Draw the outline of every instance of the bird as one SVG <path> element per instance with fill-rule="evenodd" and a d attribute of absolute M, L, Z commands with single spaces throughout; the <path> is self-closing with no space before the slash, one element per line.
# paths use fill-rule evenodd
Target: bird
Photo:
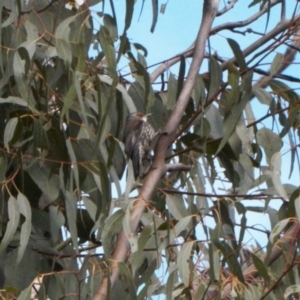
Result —
<path fill-rule="evenodd" d="M 145 115 L 139 112 L 135 112 L 128 115 L 125 124 L 123 135 L 124 150 L 127 157 L 131 159 L 133 167 L 134 175 L 135 179 L 139 178 L 142 167 L 143 161 L 146 159 L 151 148 L 151 143 L 154 138 L 156 134 L 154 129 L 147 121 L 147 119 L 150 114 Z"/>

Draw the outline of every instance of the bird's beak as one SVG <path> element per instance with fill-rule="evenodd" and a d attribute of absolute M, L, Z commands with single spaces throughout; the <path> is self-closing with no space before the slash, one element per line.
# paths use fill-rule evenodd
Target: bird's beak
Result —
<path fill-rule="evenodd" d="M 147 117 L 153 114 L 151 113 L 147 114 L 144 116 Z"/>

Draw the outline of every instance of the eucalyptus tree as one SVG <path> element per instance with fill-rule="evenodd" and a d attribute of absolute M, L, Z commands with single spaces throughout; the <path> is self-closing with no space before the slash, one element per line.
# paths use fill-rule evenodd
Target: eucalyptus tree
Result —
<path fill-rule="evenodd" d="M 299 1 L 274 0 L 232 1 L 205 0 L 195 14 L 199 15 L 199 28 L 192 45 L 173 57 L 166 57 L 154 66 L 147 66 L 147 60 L 154 54 L 138 41 L 131 38 L 129 29 L 140 25 L 136 21 L 144 2 L 128 0 L 123 14 L 118 12 L 119 1 L 90 0 L 82 1 L 17 1 L 5 0 L 0 3 L 1 18 L 0 85 L 0 203 L 1 207 L 0 230 L 0 275 L 1 297 L 7 299 L 64 299 L 115 299 L 121 295 L 130 299 L 150 299 L 156 295 L 168 299 L 293 299 L 299 294 L 298 237 L 300 232 L 299 185 L 299 96 L 296 88 L 300 80 L 295 68 L 299 59 Z M 135 178 L 131 161 L 124 155 L 123 130 L 126 118 L 132 112 L 151 114 L 147 120 L 157 132 L 152 142 L 152 157 L 143 161 L 140 176 Z M 174 1 L 163 3 L 153 0 L 152 5 L 152 23 L 149 29 L 154 34 L 158 18 L 164 18 L 169 6 L 177 7 Z M 238 20 L 240 10 L 250 13 L 242 20 Z M 157 49 L 161 52 L 170 45 L 158 44 Z M 245 47 L 244 36 L 252 40 Z M 183 16 L 182 22 L 189 22 L 188 16 Z"/>

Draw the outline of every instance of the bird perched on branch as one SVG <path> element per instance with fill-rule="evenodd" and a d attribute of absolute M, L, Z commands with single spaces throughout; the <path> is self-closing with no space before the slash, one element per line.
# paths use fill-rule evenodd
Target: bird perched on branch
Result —
<path fill-rule="evenodd" d="M 126 120 L 124 130 L 123 136 L 123 140 L 125 147 L 125 155 L 132 160 L 133 168 L 135 179 L 141 175 L 140 172 L 141 172 L 143 160 L 145 160 L 151 148 L 151 143 L 156 134 L 152 126 L 147 122 L 147 117 L 150 115 L 144 115 L 140 112 L 136 112 L 129 115 Z"/>

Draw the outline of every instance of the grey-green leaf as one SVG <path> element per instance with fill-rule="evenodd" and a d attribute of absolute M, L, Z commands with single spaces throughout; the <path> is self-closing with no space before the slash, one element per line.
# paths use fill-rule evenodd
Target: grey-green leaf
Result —
<path fill-rule="evenodd" d="M 193 272 L 191 272 L 193 259 L 192 261 L 191 251 L 194 244 L 194 242 L 189 242 L 184 244 L 179 252 L 177 260 L 177 263 L 181 279 L 182 279 L 184 285 L 187 287 L 189 286 L 191 279 L 192 281 L 192 276 Z"/>
<path fill-rule="evenodd" d="M 11 240 L 12 240 L 17 229 L 19 224 L 20 215 L 19 208 L 17 201 L 13 196 L 11 196 L 8 201 L 8 212 L 9 220 L 7 223 L 6 230 L 1 242 L 0 247 L 0 253 L 2 253 L 6 248 L 9 244 Z"/>
<path fill-rule="evenodd" d="M 20 245 L 18 249 L 17 262 L 18 263 L 20 262 L 23 256 L 27 246 L 30 237 L 32 226 L 31 220 L 32 214 L 30 204 L 26 196 L 21 193 L 19 193 L 17 197 L 17 201 L 19 208 L 19 212 L 25 217 L 25 221 L 23 223 L 21 227 L 20 241 Z"/>

